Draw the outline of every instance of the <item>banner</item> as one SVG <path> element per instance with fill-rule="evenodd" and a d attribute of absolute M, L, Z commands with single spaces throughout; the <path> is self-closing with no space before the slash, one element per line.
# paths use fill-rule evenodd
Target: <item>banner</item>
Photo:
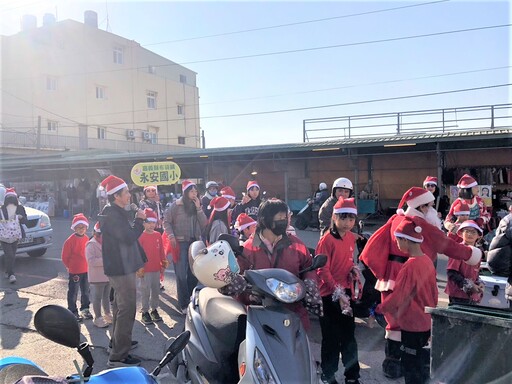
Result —
<path fill-rule="evenodd" d="M 131 172 L 131 178 L 134 184 L 139 186 L 158 185 L 172 185 L 179 181 L 181 174 L 181 169 L 176 163 L 169 161 L 163 162 L 150 162 L 138 163 L 133 166 Z"/>

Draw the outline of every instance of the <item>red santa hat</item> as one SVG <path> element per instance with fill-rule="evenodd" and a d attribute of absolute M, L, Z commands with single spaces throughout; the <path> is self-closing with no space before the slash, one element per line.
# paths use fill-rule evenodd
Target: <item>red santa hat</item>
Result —
<path fill-rule="evenodd" d="M 415 218 L 411 217 L 405 217 L 399 224 L 394 233 L 396 238 L 404 238 L 417 243 L 423 243 L 423 236 L 421 235 L 422 231 L 422 227 L 416 223 Z"/>
<path fill-rule="evenodd" d="M 464 215 L 469 216 L 470 214 L 470 208 L 468 204 L 457 199 L 453 209 L 453 213 L 455 216 L 459 216 Z"/>
<path fill-rule="evenodd" d="M 483 234 L 483 230 L 482 229 L 475 221 L 471 220 L 465 220 L 460 226 L 457 231 L 457 235 L 461 236 L 463 228 L 468 228 L 468 227 L 476 229 L 480 234 L 481 235 Z"/>
<path fill-rule="evenodd" d="M 17 197 L 17 194 L 14 188 L 6 188 L 4 197 L 12 196 Z"/>
<path fill-rule="evenodd" d="M 406 191 L 401 200 L 398 206 L 398 213 L 402 208 L 405 203 L 410 207 L 415 209 L 420 206 L 431 202 L 435 200 L 434 195 L 429 191 L 422 188 L 417 187 L 413 187 Z"/>
<path fill-rule="evenodd" d="M 79 213 L 73 216 L 71 228 L 73 231 L 74 229 L 77 225 L 82 224 L 86 226 L 87 228 L 89 227 L 89 223 L 88 220 L 83 213 Z"/>
<path fill-rule="evenodd" d="M 156 223 L 158 221 L 156 212 L 149 208 L 143 209 L 146 216 L 146 221 L 149 222 L 154 222 Z"/>
<path fill-rule="evenodd" d="M 237 218 L 234 227 L 240 232 L 249 227 L 258 223 L 250 217 L 250 216 L 245 213 L 241 213 Z"/>
<path fill-rule="evenodd" d="M 247 188 L 246 186 L 247 191 L 253 187 L 258 187 L 256 188 L 260 189 L 260 187 L 256 180 L 252 180 L 247 183 Z"/>
<path fill-rule="evenodd" d="M 230 202 L 229 201 L 226 197 L 222 196 L 218 197 L 214 197 L 211 201 L 209 205 L 211 207 L 212 207 L 214 211 L 220 212 L 225 210 L 230 206 Z"/>
<path fill-rule="evenodd" d="M 437 186 L 438 185 L 438 181 L 437 177 L 429 176 L 427 176 L 423 182 L 423 187 L 424 187 L 428 184 L 433 184 Z"/>
<path fill-rule="evenodd" d="M 147 185 L 149 186 L 145 186 L 143 190 L 145 193 L 148 190 L 152 190 L 157 191 L 157 186 L 155 185 Z"/>
<path fill-rule="evenodd" d="M 223 188 L 222 188 L 220 192 L 221 195 L 228 199 L 236 199 L 236 195 L 232 188 L 228 186 L 227 186 Z"/>
<path fill-rule="evenodd" d="M 100 223 L 99 221 L 97 222 L 96 223 L 93 228 L 96 233 L 101 233 Z"/>
<path fill-rule="evenodd" d="M 182 191 L 183 193 L 189 188 L 196 185 L 195 183 L 189 180 L 183 180 L 182 183 Z"/>
<path fill-rule="evenodd" d="M 354 198 L 348 198 L 344 199 L 344 198 L 340 196 L 333 209 L 333 213 L 337 214 L 348 213 L 354 214 L 357 215 L 357 209 L 356 207 Z"/>
<path fill-rule="evenodd" d="M 471 176 L 468 174 L 464 174 L 459 181 L 457 185 L 458 188 L 463 189 L 471 188 L 478 185 L 477 181 Z"/>
<path fill-rule="evenodd" d="M 107 194 L 107 195 L 111 195 L 127 187 L 127 186 L 126 182 L 122 179 L 113 175 L 108 175 L 100 184 L 105 190 Z"/>

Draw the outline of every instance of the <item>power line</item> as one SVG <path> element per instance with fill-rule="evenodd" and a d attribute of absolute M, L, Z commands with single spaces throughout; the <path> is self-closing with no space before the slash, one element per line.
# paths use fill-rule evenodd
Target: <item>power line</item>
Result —
<path fill-rule="evenodd" d="M 206 35 L 173 40 L 169 40 L 155 43 L 141 44 L 143 47 L 172 43 L 196 40 L 224 36 L 260 31 L 264 30 L 281 28 L 293 26 L 334 20 L 339 19 L 368 15 L 393 11 L 422 6 L 446 2 L 451 0 L 441 0 L 435 1 L 390 8 L 343 15 L 324 18 L 301 21 L 264 27 L 260 27 L 242 30 Z"/>
<path fill-rule="evenodd" d="M 283 51 L 279 51 L 256 54 L 209 59 L 185 62 L 179 64 L 179 65 L 194 64 L 210 62 L 215 62 L 233 60 L 270 56 L 312 51 L 329 49 L 364 45 L 407 40 L 430 37 L 469 32 L 507 27 L 512 26 L 512 24 L 500 24 L 502 25 L 497 25 L 471 28 L 456 30 L 431 33 L 425 34 L 405 36 L 393 38 L 382 39 L 340 44 L 325 46 L 307 48 Z M 161 65 L 157 65 L 156 67 L 160 67 L 169 66 L 169 64 L 165 64 Z"/>

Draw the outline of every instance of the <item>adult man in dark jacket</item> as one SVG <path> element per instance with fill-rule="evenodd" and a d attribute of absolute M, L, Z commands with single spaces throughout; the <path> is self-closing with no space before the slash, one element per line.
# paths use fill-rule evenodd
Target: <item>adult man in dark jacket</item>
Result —
<path fill-rule="evenodd" d="M 491 242 L 487 256 L 489 268 L 491 272 L 497 275 L 508 277 L 508 280 L 505 289 L 505 295 L 512 308 L 512 207 L 509 209 L 510 213 L 501 220 L 496 230 L 496 234 Z"/>
<path fill-rule="evenodd" d="M 109 367 L 135 366 L 140 365 L 141 361 L 128 355 L 132 345 L 132 333 L 136 312 L 136 271 L 142 267 L 147 259 L 138 242 L 138 238 L 144 230 L 143 223 L 145 216 L 143 210 L 138 210 L 132 222 L 130 211 L 125 209 L 130 206 L 130 199 L 131 195 L 126 184 L 122 179 L 112 175 L 104 179 L 101 184 L 105 189 L 107 193 L 109 204 L 105 206 L 99 218 L 102 232 L 102 250 L 104 270 L 114 291 L 113 309 L 113 324 L 111 348 L 108 364 Z"/>

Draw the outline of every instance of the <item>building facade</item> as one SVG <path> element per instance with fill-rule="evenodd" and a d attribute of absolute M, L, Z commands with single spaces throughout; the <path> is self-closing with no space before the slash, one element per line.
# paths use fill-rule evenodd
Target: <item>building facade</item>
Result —
<path fill-rule="evenodd" d="M 54 15 L 46 14 L 41 27 L 37 27 L 34 15 L 24 17 L 21 32 L 11 36 L 1 36 L 1 148 L 2 153 L 31 153 L 35 151 L 89 150 L 94 149 L 124 152 L 149 152 L 200 147 L 198 91 L 196 84 L 196 73 L 146 49 L 136 42 L 99 29 L 95 11 L 85 11 L 84 24 L 73 20 L 55 21 Z"/>

